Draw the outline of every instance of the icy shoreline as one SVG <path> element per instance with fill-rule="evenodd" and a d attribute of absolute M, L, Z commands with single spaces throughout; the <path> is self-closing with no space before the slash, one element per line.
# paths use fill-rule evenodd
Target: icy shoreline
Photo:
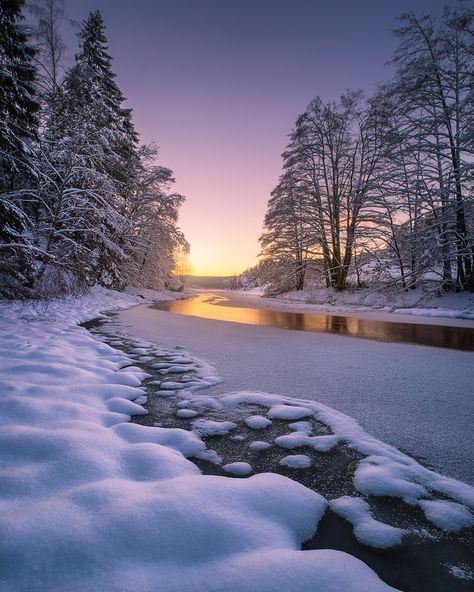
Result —
<path fill-rule="evenodd" d="M 100 341 L 76 324 L 97 316 L 100 310 L 126 307 L 139 303 L 136 296 L 97 292 L 89 298 L 52 303 L 46 308 L 15 303 L 2 303 L 0 330 L 2 369 L 0 380 L 1 463 L 0 468 L 0 528 L 9 535 L 1 540 L 0 551 L 3 567 L 0 577 L 0 591 L 83 591 L 93 589 L 159 591 L 267 591 L 308 590 L 393 591 L 359 560 L 337 550 L 299 551 L 302 542 L 312 536 L 327 505 L 323 497 L 291 480 L 274 474 L 263 474 L 244 479 L 205 476 L 185 457 L 205 455 L 205 445 L 196 433 L 183 430 L 141 426 L 129 422 L 131 414 L 144 414 L 142 381 L 146 377 L 129 356 Z"/>

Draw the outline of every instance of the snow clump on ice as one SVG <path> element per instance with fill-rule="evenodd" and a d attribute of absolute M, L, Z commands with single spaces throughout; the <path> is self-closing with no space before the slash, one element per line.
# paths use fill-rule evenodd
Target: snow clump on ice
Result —
<path fill-rule="evenodd" d="M 452 502 L 444 500 L 423 500 L 418 500 L 418 504 L 423 510 L 427 519 L 442 530 L 449 532 L 457 532 L 465 528 L 474 526 L 474 516 L 465 506 Z"/>
<path fill-rule="evenodd" d="M 306 455 L 290 455 L 282 458 L 279 463 L 281 465 L 296 469 L 302 469 L 307 468 L 311 466 L 311 459 Z"/>
<path fill-rule="evenodd" d="M 373 547 L 382 548 L 389 548 L 401 543 L 404 532 L 403 530 L 378 521 L 372 517 L 368 503 L 364 499 L 347 496 L 344 496 L 330 501 L 331 509 L 352 524 L 354 529 L 354 535 L 360 542 Z"/>
<path fill-rule="evenodd" d="M 239 476 L 247 476 L 252 472 L 252 468 L 250 464 L 245 462 L 235 462 L 226 464 L 222 468 L 228 473 L 233 474 Z"/>
<path fill-rule="evenodd" d="M 253 429 L 263 429 L 267 427 L 272 424 L 271 420 L 263 416 L 257 415 L 246 417 L 245 422 L 247 426 Z"/>
<path fill-rule="evenodd" d="M 218 421 L 202 419 L 198 419 L 192 423 L 192 429 L 201 436 L 222 436 L 227 434 L 238 426 L 234 422 L 226 421 Z"/>
<path fill-rule="evenodd" d="M 314 412 L 306 407 L 301 407 L 284 404 L 277 404 L 272 406 L 268 412 L 268 417 L 276 419 L 285 420 L 296 420 L 304 418 L 304 417 L 313 416 Z"/>

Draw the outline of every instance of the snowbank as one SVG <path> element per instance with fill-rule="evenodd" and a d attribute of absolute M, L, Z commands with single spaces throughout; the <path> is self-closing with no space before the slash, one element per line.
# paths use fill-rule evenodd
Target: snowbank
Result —
<path fill-rule="evenodd" d="M 365 289 L 350 289 L 340 292 L 331 288 L 305 288 L 304 290 L 287 292 L 271 297 L 265 297 L 262 292 L 241 290 L 221 291 L 234 302 L 240 302 L 240 305 L 273 310 L 298 310 L 317 313 L 344 314 L 348 315 L 370 313 L 375 314 L 387 313 L 387 321 L 395 314 L 394 321 L 401 314 L 411 315 L 415 317 L 424 317 L 474 320 L 474 295 L 468 292 L 458 293 L 445 293 L 441 295 L 424 291 L 420 289 L 406 291 L 398 291 Z"/>
<path fill-rule="evenodd" d="M 187 457 L 205 457 L 206 447 L 197 432 L 129 424 L 130 415 L 144 411 L 135 401 L 143 401 L 145 394 L 140 385 L 146 375 L 132 364 L 132 358 L 95 338 L 75 323 L 97 316 L 100 310 L 130 306 L 138 302 L 135 296 L 97 290 L 89 297 L 42 303 L 2 303 L 0 327 L 0 459 L 0 531 L 1 591 L 31 592 L 85 592 L 91 590 L 159 592 L 201 591 L 270 592 L 304 591 L 393 592 L 364 563 L 344 553 L 335 551 L 299 551 L 302 542 L 312 536 L 328 504 L 320 495 L 291 480 L 275 474 L 262 474 L 243 479 L 203 475 Z M 154 348 L 148 343 L 137 343 L 135 356 L 151 354 Z"/>
<path fill-rule="evenodd" d="M 263 302 L 267 300 L 283 306 L 288 305 L 296 306 L 312 305 L 315 312 L 347 313 L 377 311 L 400 314 L 408 314 L 416 316 L 422 316 L 474 320 L 474 295 L 468 292 L 460 293 L 445 293 L 441 295 L 426 292 L 420 289 L 406 291 L 377 291 L 370 289 L 347 290 L 342 292 L 331 289 L 308 289 L 301 291 L 289 292 L 270 299 L 262 298 Z"/>

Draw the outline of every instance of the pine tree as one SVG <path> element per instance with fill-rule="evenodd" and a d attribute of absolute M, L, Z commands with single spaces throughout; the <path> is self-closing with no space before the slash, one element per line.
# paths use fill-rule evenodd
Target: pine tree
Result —
<path fill-rule="evenodd" d="M 35 78 L 35 68 L 32 60 L 35 55 L 35 51 L 28 43 L 28 36 L 21 22 L 23 18 L 21 11 L 25 0 L 2 0 L 0 7 L 0 157 L 4 173 L 11 175 L 18 167 L 18 160 L 25 154 L 27 141 L 35 137 L 37 126 L 37 114 L 39 107 L 36 97 L 34 82 Z"/>
<path fill-rule="evenodd" d="M 126 184 L 127 179 L 137 165 L 137 150 L 138 138 L 132 122 L 132 111 L 121 106 L 126 99 L 115 81 L 116 76 L 112 69 L 112 60 L 107 51 L 107 40 L 104 33 L 104 24 L 100 11 L 90 14 L 78 36 L 80 41 L 81 51 L 76 56 L 76 65 L 73 76 L 87 77 L 88 83 L 80 102 L 87 101 L 94 106 L 94 123 L 102 132 L 110 150 L 110 158 L 108 162 L 103 163 L 105 171 L 113 177 L 119 184 Z"/>
<path fill-rule="evenodd" d="M 136 177 L 139 164 L 137 137 L 131 118 L 131 110 L 122 107 L 124 97 L 116 82 L 107 48 L 103 21 L 99 11 L 90 14 L 78 36 L 82 50 L 76 55 L 76 63 L 67 73 L 63 84 L 52 106 L 45 139 L 47 152 L 60 159 L 67 170 L 75 170 L 74 176 L 67 176 L 76 190 L 83 189 L 82 197 L 88 199 L 87 206 L 81 208 L 81 215 L 87 212 L 88 219 L 81 222 L 80 227 L 89 229 L 77 238 L 90 255 L 91 268 L 90 281 L 96 280 L 105 285 L 119 287 L 124 283 L 123 268 L 128 256 L 126 250 L 128 240 L 132 233 L 132 225 L 126 217 L 127 202 L 133 195 L 133 181 Z"/>
<path fill-rule="evenodd" d="M 38 123 L 37 114 L 39 108 L 35 92 L 35 68 L 32 61 L 36 51 L 28 44 L 28 36 L 21 22 L 23 18 L 22 14 L 23 0 L 3 0 L 0 4 L 0 239 L 1 255 L 0 272 L 21 282 L 25 281 L 32 263 L 31 249 L 24 235 L 27 218 L 22 205 L 21 192 L 25 179 L 24 159 L 30 151 L 30 143 L 35 137 Z M 2 293 L 8 293 L 8 289 L 1 289 Z"/>

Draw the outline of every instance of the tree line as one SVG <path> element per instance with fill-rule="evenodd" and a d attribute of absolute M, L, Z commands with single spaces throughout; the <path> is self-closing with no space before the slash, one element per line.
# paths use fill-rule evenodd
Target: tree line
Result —
<path fill-rule="evenodd" d="M 386 283 L 404 289 L 415 288 L 428 279 L 439 288 L 474 291 L 474 201 L 473 197 L 474 165 L 474 10 L 461 6 L 444 10 L 441 17 L 402 15 L 396 34 L 398 47 L 393 57 L 394 76 L 367 99 L 360 91 L 347 90 L 337 102 L 324 102 L 317 96 L 297 119 L 284 153 L 282 174 L 269 200 L 261 239 L 261 262 L 246 276 L 263 278 L 276 290 L 302 289 L 309 273 L 318 277 L 322 286 L 343 290 L 350 284 L 363 285 L 363 275 L 377 274 Z"/>
<path fill-rule="evenodd" d="M 117 83 L 107 45 L 104 22 L 99 11 L 90 13 L 78 33 L 79 49 L 71 68 L 64 68 L 64 45 L 59 31 L 67 18 L 63 0 L 41 0 L 32 6 L 35 24 L 29 27 L 25 25 L 24 0 L 0 0 L 0 295 L 4 297 L 41 297 L 80 291 L 95 283 L 119 289 L 128 284 L 153 288 L 163 287 L 170 279 L 175 253 L 188 247 L 177 225 L 178 211 L 185 197 L 172 191 L 173 175 L 170 169 L 156 164 L 157 150 L 156 145 L 140 145 L 132 117 L 132 111 L 123 105 L 125 98 Z"/>

